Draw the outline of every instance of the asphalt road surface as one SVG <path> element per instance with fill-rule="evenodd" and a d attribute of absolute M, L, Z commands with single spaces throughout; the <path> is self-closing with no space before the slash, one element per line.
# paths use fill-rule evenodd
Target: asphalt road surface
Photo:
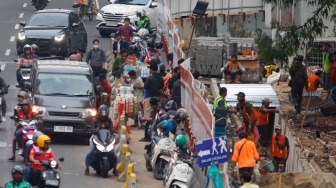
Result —
<path fill-rule="evenodd" d="M 7 121 L 0 124 L 0 186 L 11 180 L 11 170 L 14 165 L 23 165 L 22 157 L 17 155 L 15 163 L 6 161 L 12 154 L 12 140 L 15 129 L 13 121 L 8 118 L 12 115 L 14 107 L 17 103 L 16 97 L 18 90 L 15 86 L 16 82 L 15 73 L 15 64 L 12 60 L 17 59 L 16 48 L 16 42 L 17 35 L 20 30 L 19 21 L 27 21 L 35 11 L 35 8 L 31 6 L 30 0 L 0 0 L 0 42 L 1 46 L 0 51 L 0 64 L 1 71 L 0 76 L 4 78 L 7 84 L 11 85 L 9 92 L 5 97 L 7 101 L 7 113 L 6 115 Z M 51 147 L 57 157 L 64 157 L 63 170 L 60 170 L 61 178 L 61 187 L 68 188 L 84 188 L 88 187 L 105 188 L 113 187 L 118 188 L 123 186 L 124 182 L 118 182 L 116 177 L 110 172 L 107 180 L 95 175 L 95 172 L 91 169 L 91 176 L 84 176 L 84 161 L 88 146 L 84 139 L 69 137 L 52 137 L 53 142 Z M 130 147 L 132 151 L 132 160 L 135 164 L 135 169 L 137 177 L 137 187 L 142 188 L 154 188 L 163 187 L 162 182 L 155 180 L 152 173 L 145 170 L 144 158 L 143 156 L 145 143 L 139 143 L 138 140 L 143 134 L 143 130 L 132 129 L 131 142 Z M 92 46 L 92 40 L 96 38 L 100 40 L 100 47 L 108 52 L 110 39 L 106 38 L 101 38 L 95 27 L 96 23 L 95 19 L 90 22 L 86 16 L 85 21 L 85 25 L 88 35 L 88 51 Z M 74 0 L 53 0 L 48 4 L 47 9 L 56 8 L 72 9 L 72 4 Z M 100 7 L 107 4 L 107 0 L 100 0 Z"/>

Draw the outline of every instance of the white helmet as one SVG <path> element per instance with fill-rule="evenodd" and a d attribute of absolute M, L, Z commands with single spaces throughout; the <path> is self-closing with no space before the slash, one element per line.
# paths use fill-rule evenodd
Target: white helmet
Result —
<path fill-rule="evenodd" d="M 32 47 L 28 44 L 26 44 L 23 48 L 24 52 L 26 49 L 30 49 L 28 50 L 32 51 Z"/>
<path fill-rule="evenodd" d="M 146 15 L 146 14 L 145 10 L 141 9 L 143 10 L 138 10 L 136 14 L 138 18 L 139 17 L 145 17 Z"/>
<path fill-rule="evenodd" d="M 149 32 L 147 29 L 143 28 L 141 28 L 137 33 L 139 37 L 143 38 L 150 33 Z"/>

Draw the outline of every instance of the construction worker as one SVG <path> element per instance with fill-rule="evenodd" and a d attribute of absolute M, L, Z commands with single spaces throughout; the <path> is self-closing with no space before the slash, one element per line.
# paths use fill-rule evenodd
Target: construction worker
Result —
<path fill-rule="evenodd" d="M 240 64 L 242 63 L 237 62 L 237 55 L 233 55 L 232 54 L 231 59 L 228 63 L 227 62 L 223 68 L 221 68 L 221 73 L 223 73 L 224 71 L 226 83 L 230 83 L 234 81 L 236 83 L 240 83 L 240 78 L 244 71 L 245 73 L 245 68 Z"/>
<path fill-rule="evenodd" d="M 274 172 L 284 172 L 287 159 L 290 151 L 289 142 L 286 136 L 281 134 L 282 132 L 281 126 L 280 125 L 276 125 L 275 128 L 275 132 L 276 134 L 272 137 L 271 150 L 272 160 L 274 167 Z"/>
<path fill-rule="evenodd" d="M 213 114 L 215 117 L 215 137 L 219 137 L 227 135 L 226 134 L 226 129 L 228 114 L 230 113 L 234 113 L 238 112 L 234 109 L 229 109 L 229 108 L 225 99 L 225 98 L 227 95 L 227 88 L 223 87 L 219 89 L 219 96 L 215 99 L 213 109 Z"/>
<path fill-rule="evenodd" d="M 259 143 L 260 143 L 262 147 L 266 147 L 269 145 L 271 134 L 269 136 L 270 129 L 269 124 L 269 116 L 270 112 L 280 112 L 276 109 L 269 109 L 269 106 L 271 102 L 269 98 L 264 98 L 262 101 L 262 106 L 258 109 L 257 126 L 258 131 L 260 135 L 260 139 Z"/>
<path fill-rule="evenodd" d="M 235 144 L 232 158 L 232 162 L 230 174 L 233 178 L 234 173 L 234 169 L 236 165 L 237 162 L 238 164 L 238 168 L 240 176 L 241 177 L 246 172 L 250 173 L 248 174 L 253 174 L 253 170 L 255 166 L 255 162 L 256 160 L 263 161 L 265 157 L 260 157 L 257 151 L 256 146 L 252 141 L 248 140 L 247 141 L 248 132 L 246 131 L 241 131 L 239 134 L 239 138 L 240 140 L 236 143 Z"/>
<path fill-rule="evenodd" d="M 309 76 L 308 79 L 308 85 L 309 91 L 316 91 L 319 86 L 323 86 L 323 82 L 321 78 L 322 72 L 321 70 L 316 70 L 314 75 Z M 304 87 L 304 92 L 308 92 L 307 91 Z"/>
<path fill-rule="evenodd" d="M 323 54 L 322 58 L 323 72 L 323 86 L 324 90 L 328 90 L 329 92 L 331 85 L 330 80 L 332 68 L 332 64 L 333 60 L 332 57 L 332 53 L 330 49 L 330 44 L 328 43 L 324 43 L 323 46 Z"/>
<path fill-rule="evenodd" d="M 249 102 L 245 100 L 245 93 L 241 92 L 237 93 L 239 94 L 235 94 L 237 97 L 238 102 L 236 107 L 236 111 L 242 111 L 243 115 L 243 118 L 244 126 L 241 127 L 234 131 L 236 132 L 233 133 L 238 133 L 243 130 L 247 131 L 248 133 L 248 140 L 254 141 L 256 145 L 257 143 L 258 145 L 259 138 L 259 134 L 258 130 L 256 126 L 257 120 L 257 112 L 253 106 Z"/>

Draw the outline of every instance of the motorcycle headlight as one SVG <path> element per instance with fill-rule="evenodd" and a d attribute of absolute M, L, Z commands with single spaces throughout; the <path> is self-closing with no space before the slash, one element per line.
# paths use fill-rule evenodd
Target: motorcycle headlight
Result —
<path fill-rule="evenodd" d="M 23 130 L 22 133 L 27 134 L 27 131 L 25 130 Z"/>
<path fill-rule="evenodd" d="M 89 117 L 93 117 L 97 115 L 97 113 L 96 109 L 86 109 L 82 111 L 82 117 L 84 118 Z"/>
<path fill-rule="evenodd" d="M 24 41 L 26 37 L 24 32 L 20 32 L 18 35 L 18 39 L 22 41 L 23 39 Z"/>
<path fill-rule="evenodd" d="M 42 112 L 42 113 L 38 115 L 41 115 L 46 113 L 46 109 L 44 107 L 36 106 L 35 105 L 32 107 L 32 111 L 37 114 L 40 112 Z"/>
<path fill-rule="evenodd" d="M 50 163 L 50 167 L 53 168 L 55 168 L 57 166 L 57 162 L 54 160 L 53 159 Z"/>
<path fill-rule="evenodd" d="M 27 135 L 27 136 L 29 140 L 33 139 L 33 135 Z"/>
<path fill-rule="evenodd" d="M 100 144 L 94 139 L 93 138 L 93 142 L 94 142 L 96 146 L 99 151 L 104 152 L 105 148 L 105 147 Z"/>
<path fill-rule="evenodd" d="M 176 167 L 177 171 L 181 174 L 179 175 L 187 175 L 188 173 L 188 168 L 184 166 L 180 167 L 178 167 L 180 166 Z"/>
<path fill-rule="evenodd" d="M 166 148 L 168 148 L 172 146 L 172 140 L 170 139 L 165 139 L 165 140 L 164 144 Z"/>
<path fill-rule="evenodd" d="M 106 150 L 109 152 L 113 150 L 115 141 L 114 141 L 106 147 Z"/>
<path fill-rule="evenodd" d="M 55 42 L 56 41 L 59 42 L 63 40 L 64 40 L 65 36 L 65 34 L 61 34 L 54 37 Z"/>

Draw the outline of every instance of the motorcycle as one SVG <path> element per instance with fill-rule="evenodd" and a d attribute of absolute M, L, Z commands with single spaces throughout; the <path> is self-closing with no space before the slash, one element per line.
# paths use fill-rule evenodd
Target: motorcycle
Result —
<path fill-rule="evenodd" d="M 22 90 L 26 90 L 24 84 L 26 82 L 30 81 L 30 78 L 32 65 L 28 63 L 24 63 L 20 65 L 21 79 L 21 83 L 20 81 L 18 88 L 19 86 Z M 16 60 L 14 60 L 14 62 L 19 62 Z"/>
<path fill-rule="evenodd" d="M 33 187 L 44 188 L 59 188 L 61 180 L 60 181 L 60 176 L 57 170 L 59 166 L 56 160 L 42 160 L 40 161 L 42 168 L 42 172 L 41 174 L 39 186 L 35 186 Z M 60 158 L 59 160 L 60 162 L 64 162 L 64 158 Z"/>
<path fill-rule="evenodd" d="M 105 129 L 101 129 L 94 133 L 91 139 L 95 146 L 95 150 L 91 161 L 91 165 L 99 176 L 100 174 L 105 178 L 107 178 L 108 174 L 108 170 L 109 171 L 116 166 L 117 160 L 114 147 L 115 140 L 114 136 L 110 133 L 110 131 Z"/>
<path fill-rule="evenodd" d="M 192 179 L 194 177 L 195 177 L 194 173 L 194 169 L 193 165 L 195 156 L 190 157 L 190 155 L 184 153 L 177 149 L 177 151 L 173 154 L 171 159 L 169 165 L 166 165 L 166 167 L 164 171 L 164 178 L 163 183 L 165 187 L 166 188 L 175 187 L 182 188 L 186 188 L 191 187 Z"/>
<path fill-rule="evenodd" d="M 44 9 L 47 5 L 48 4 L 48 0 L 32 0 L 32 2 L 33 4 L 31 5 L 35 7 L 37 11 L 40 10 Z"/>
<path fill-rule="evenodd" d="M 90 14 L 88 11 L 88 5 L 76 3 L 74 3 L 72 7 L 76 9 L 77 7 L 78 9 L 78 17 L 79 15 L 80 19 L 83 19 L 85 15 L 88 16 L 89 20 L 92 21 L 93 19 L 94 14 L 93 14 L 92 10 Z"/>
<path fill-rule="evenodd" d="M 7 85 L 7 87 L 3 89 L 0 89 L 0 96 L 4 96 L 4 95 L 8 93 L 8 89 L 10 86 L 11 85 Z M 3 102 L 2 103 L 2 98 L 0 97 L 0 106 L 1 106 Z M 0 124 L 1 122 L 1 117 L 0 119 Z"/>

